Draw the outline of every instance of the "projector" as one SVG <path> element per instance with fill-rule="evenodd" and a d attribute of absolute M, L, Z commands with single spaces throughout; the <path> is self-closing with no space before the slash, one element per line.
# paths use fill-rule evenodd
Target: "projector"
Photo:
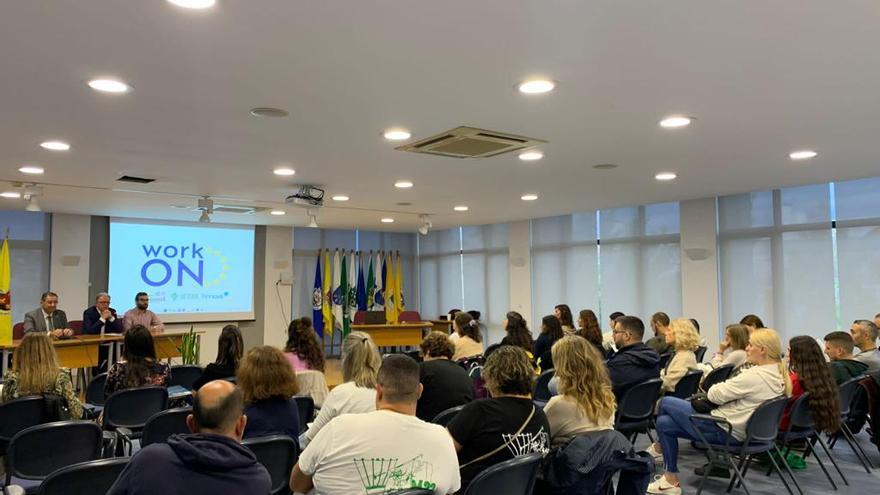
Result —
<path fill-rule="evenodd" d="M 319 207 L 323 206 L 323 202 L 324 190 L 314 186 L 305 185 L 300 187 L 297 192 L 285 198 L 285 203 L 302 206 L 311 207 Z"/>

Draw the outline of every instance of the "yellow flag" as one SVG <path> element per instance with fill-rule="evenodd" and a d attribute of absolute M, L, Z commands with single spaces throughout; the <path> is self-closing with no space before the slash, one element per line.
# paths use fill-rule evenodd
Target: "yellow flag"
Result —
<path fill-rule="evenodd" d="M 386 268 L 385 286 L 384 290 L 386 298 L 385 304 L 386 316 L 386 320 L 391 323 L 398 323 L 398 309 L 397 300 L 398 294 L 396 288 L 396 281 L 394 267 L 394 256 L 389 252 L 386 256 L 387 261 Z"/>
<path fill-rule="evenodd" d="M 5 239 L 0 252 L 0 344 L 11 345 L 13 334 L 13 324 L 11 314 L 11 296 L 10 292 L 11 270 L 8 239 Z"/>
<path fill-rule="evenodd" d="M 397 266 L 395 284 L 394 288 L 395 290 L 395 302 L 397 306 L 397 311 L 398 315 L 403 313 L 405 310 L 405 301 L 403 296 L 402 287 L 402 281 L 403 277 L 402 272 L 402 264 L 401 259 L 398 252 L 397 256 Z"/>
<path fill-rule="evenodd" d="M 334 329 L 334 325 L 332 309 L 332 269 L 329 251 L 325 251 L 323 262 L 323 277 L 322 288 L 323 294 L 322 311 L 324 326 L 324 332 L 332 335 Z"/>

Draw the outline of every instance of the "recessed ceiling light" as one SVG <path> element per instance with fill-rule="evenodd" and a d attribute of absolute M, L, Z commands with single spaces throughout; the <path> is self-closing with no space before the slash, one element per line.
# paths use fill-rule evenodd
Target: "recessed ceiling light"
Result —
<path fill-rule="evenodd" d="M 618 167 L 618 165 L 609 163 L 605 163 L 607 164 L 598 164 L 591 167 L 597 170 L 610 170 Z"/>
<path fill-rule="evenodd" d="M 677 178 L 677 174 L 672 172 L 663 172 L 655 174 L 655 179 L 659 181 L 668 181 L 673 180 Z"/>
<path fill-rule="evenodd" d="M 402 180 L 395 182 L 395 187 L 398 188 L 410 188 L 414 186 L 413 182 L 406 180 Z"/>
<path fill-rule="evenodd" d="M 454 206 L 454 211 L 462 212 L 470 210 L 469 209 L 469 207 L 465 205 L 457 205 L 459 206 Z"/>
<path fill-rule="evenodd" d="M 385 217 L 387 218 L 382 218 L 381 221 L 383 223 L 393 223 L 394 221 L 394 219 L 389 217 Z"/>
<path fill-rule="evenodd" d="M 166 0 L 170 3 L 177 6 L 189 9 L 204 9 L 209 8 L 215 5 L 216 0 Z"/>
<path fill-rule="evenodd" d="M 68 151 L 70 148 L 70 144 L 62 141 L 53 140 L 51 141 L 46 141 L 41 143 L 40 146 L 45 149 L 55 151 Z"/>
<path fill-rule="evenodd" d="M 405 140 L 410 138 L 411 134 L 408 130 L 401 128 L 392 128 L 384 131 L 383 135 L 387 140 L 396 141 Z"/>
<path fill-rule="evenodd" d="M 795 151 L 789 154 L 790 159 L 795 160 L 803 160 L 813 158 L 817 156 L 817 152 L 810 150 L 798 150 L 800 151 Z"/>
<path fill-rule="evenodd" d="M 291 168 L 285 167 L 280 167 L 282 168 L 277 168 L 273 170 L 273 174 L 280 176 L 291 176 L 295 174 L 295 170 Z"/>
<path fill-rule="evenodd" d="M 348 201 L 349 201 L 350 197 L 346 195 L 334 195 L 333 197 L 332 195 L 332 200 L 341 202 Z"/>
<path fill-rule="evenodd" d="M 10 191 L 8 192 L 4 192 L 0 193 L 0 197 L 13 199 L 17 199 L 21 197 L 21 194 L 18 192 L 14 192 Z"/>
<path fill-rule="evenodd" d="M 274 118 L 278 118 L 287 117 L 290 113 L 287 111 L 282 109 L 271 107 L 258 107 L 250 110 L 250 114 L 255 117 Z"/>
<path fill-rule="evenodd" d="M 529 151 L 525 151 L 519 154 L 518 157 L 520 160 L 527 161 L 533 161 L 540 160 L 543 156 L 543 152 L 536 150 L 531 150 Z"/>
<path fill-rule="evenodd" d="M 532 79 L 522 82 L 517 85 L 517 89 L 524 94 L 540 94 L 552 91 L 556 86 L 556 82 L 548 79 Z"/>
<path fill-rule="evenodd" d="M 286 214 L 286 212 L 282 210 L 272 210 L 271 212 L 270 210 L 270 215 L 277 216 L 281 216 Z"/>
<path fill-rule="evenodd" d="M 533 201 L 538 199 L 538 195 L 537 194 L 529 193 L 530 194 L 525 194 L 520 198 L 524 201 Z"/>
<path fill-rule="evenodd" d="M 94 90 L 103 92 L 120 94 L 128 92 L 131 88 L 129 85 L 121 81 L 113 79 L 106 79 L 100 78 L 98 79 L 94 79 L 88 82 L 88 85 Z"/>
<path fill-rule="evenodd" d="M 693 119 L 694 118 L 690 117 L 679 115 L 672 115 L 674 116 L 669 116 L 660 121 L 659 125 L 664 128 L 678 128 L 685 127 L 691 124 Z"/>
<path fill-rule="evenodd" d="M 43 174 L 45 170 L 41 167 L 35 166 L 23 166 L 18 169 L 20 173 L 36 175 Z"/>

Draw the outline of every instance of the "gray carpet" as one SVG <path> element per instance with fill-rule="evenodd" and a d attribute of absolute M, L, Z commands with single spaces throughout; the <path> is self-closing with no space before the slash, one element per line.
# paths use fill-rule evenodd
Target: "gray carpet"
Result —
<path fill-rule="evenodd" d="M 835 492 L 812 455 L 808 459 L 806 469 L 794 472 L 805 494 L 860 494 L 880 492 L 880 469 L 874 469 L 869 475 L 844 441 L 839 441 L 831 452 L 849 482 L 849 486 L 845 485 L 819 446 L 820 455 L 835 482 L 839 487 Z M 684 494 L 695 494 L 701 477 L 694 475 L 694 469 L 704 464 L 707 460 L 703 453 L 691 447 L 690 442 L 680 440 L 680 456 L 679 463 L 681 484 Z M 756 469 L 752 468 L 745 477 L 752 495 L 787 495 L 786 489 L 776 474 L 765 476 L 766 469 Z M 880 455 L 876 446 L 872 443 L 863 431 L 856 438 L 875 466 L 880 465 Z M 724 494 L 729 480 L 709 477 L 702 493 L 711 494 Z M 649 443 L 646 436 L 640 435 L 636 443 L 638 449 L 645 449 Z M 741 488 L 731 491 L 736 495 L 745 493 Z M 662 473 L 662 465 L 657 466 L 657 474 Z M 796 489 L 792 487 L 797 495 Z"/>

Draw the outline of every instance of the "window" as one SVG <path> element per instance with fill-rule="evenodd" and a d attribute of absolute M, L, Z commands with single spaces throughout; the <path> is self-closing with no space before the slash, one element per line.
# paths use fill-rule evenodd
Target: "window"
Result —
<path fill-rule="evenodd" d="M 836 285 L 839 289 L 839 310 L 842 326 L 847 327 L 854 319 L 872 319 L 880 310 L 880 236 L 880 178 L 833 183 L 836 229 L 836 250 L 839 279 Z"/>
<path fill-rule="evenodd" d="M 10 250 L 12 318 L 14 324 L 23 321 L 25 313 L 37 307 L 42 293 L 48 290 L 49 282 L 50 250 L 50 216 L 44 213 L 17 211 L 0 211 L 0 233 L 5 233 L 8 228 Z"/>

